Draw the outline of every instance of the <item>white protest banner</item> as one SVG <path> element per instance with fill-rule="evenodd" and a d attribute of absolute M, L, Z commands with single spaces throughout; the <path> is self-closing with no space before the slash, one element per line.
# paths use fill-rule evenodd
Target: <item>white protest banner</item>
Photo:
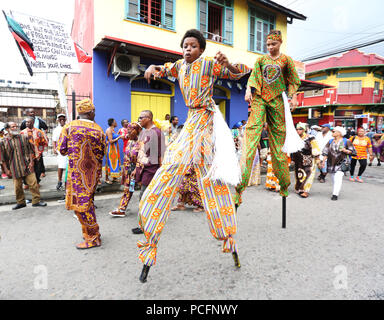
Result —
<path fill-rule="evenodd" d="M 69 28 L 65 24 L 12 11 L 11 15 L 16 22 L 18 22 L 33 44 L 36 57 L 36 61 L 29 57 L 27 57 L 34 73 L 58 72 L 63 73 L 80 73 L 78 61 L 74 45 L 74 43 L 71 38 Z"/>

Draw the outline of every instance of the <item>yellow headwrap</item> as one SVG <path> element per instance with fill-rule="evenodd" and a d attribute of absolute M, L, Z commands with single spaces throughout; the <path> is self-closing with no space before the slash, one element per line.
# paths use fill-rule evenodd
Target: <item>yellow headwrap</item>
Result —
<path fill-rule="evenodd" d="M 76 103 L 76 110 L 78 114 L 82 114 L 90 112 L 93 110 L 95 110 L 95 108 L 91 100 L 92 99 L 87 98 L 87 99 L 82 100 Z"/>

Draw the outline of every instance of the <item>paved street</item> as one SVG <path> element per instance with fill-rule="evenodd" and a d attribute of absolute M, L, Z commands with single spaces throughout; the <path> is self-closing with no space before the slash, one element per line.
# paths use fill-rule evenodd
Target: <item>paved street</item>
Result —
<path fill-rule="evenodd" d="M 334 202 L 330 200 L 332 188 L 329 178 L 326 184 L 315 182 L 310 198 L 302 199 L 292 193 L 287 202 L 288 214 L 287 229 L 281 229 L 281 197 L 266 190 L 263 186 L 248 188 L 244 196 L 244 204 L 238 210 L 238 233 L 236 237 L 238 243 L 242 268 L 235 271 L 231 254 L 221 254 L 221 244 L 211 237 L 204 213 L 182 212 L 172 212 L 162 236 L 158 252 L 157 265 L 151 269 L 146 284 L 141 284 L 138 279 L 142 266 L 138 259 L 136 243 L 142 236 L 133 235 L 130 230 L 136 226 L 138 201 L 136 192 L 131 203 L 129 216 L 121 219 L 111 217 L 106 213 L 118 204 L 120 193 L 96 195 L 97 215 L 104 246 L 84 251 L 75 250 L 74 245 L 81 241 L 81 226 L 71 213 L 64 209 L 64 204 L 49 202 L 47 208 L 29 208 L 16 211 L 10 210 L 10 205 L 0 206 L 0 299 L 384 299 L 384 244 L 383 223 L 384 167 L 369 167 L 366 172 L 364 184 L 352 183 L 345 178 L 339 201 Z"/>

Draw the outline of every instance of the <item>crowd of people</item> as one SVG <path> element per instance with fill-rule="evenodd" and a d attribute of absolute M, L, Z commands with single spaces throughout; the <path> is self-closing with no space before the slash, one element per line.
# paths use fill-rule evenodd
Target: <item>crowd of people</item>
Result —
<path fill-rule="evenodd" d="M 332 200 L 337 200 L 341 190 L 344 175 L 349 175 L 349 181 L 354 182 L 364 183 L 362 176 L 368 166 L 372 166 L 375 159 L 377 160 L 376 166 L 380 166 L 384 158 L 384 134 L 375 132 L 374 128 L 367 130 L 361 127 L 356 130 L 339 126 L 333 127 L 329 124 L 308 126 L 308 124 L 299 122 L 296 126 L 297 133 L 303 139 L 305 146 L 300 151 L 293 153 L 287 159 L 293 168 L 295 176 L 295 192 L 303 199 L 308 197 L 317 173 L 319 182 L 323 184 L 328 173 L 332 176 L 333 185 Z M 262 167 L 266 168 L 265 188 L 271 191 L 280 192 L 279 181 L 273 171 L 268 143 L 268 124 L 265 123 L 256 155 L 252 167 L 252 175 L 248 185 L 261 185 L 260 173 Z M 246 123 L 239 122 L 231 128 L 239 159 L 241 158 L 242 144 Z M 356 177 L 355 175 L 357 163 L 359 166 Z"/>
<path fill-rule="evenodd" d="M 281 31 L 273 30 L 267 36 L 268 54 L 258 58 L 252 71 L 245 64 L 231 64 L 223 53 L 218 52 L 215 57 L 202 57 L 207 42 L 200 31 L 193 29 L 186 32 L 181 42 L 184 58 L 161 66 L 150 65 L 143 76 L 148 81 L 165 77 L 177 78 L 189 113 L 184 125 L 179 125 L 179 117 L 167 115 L 164 120 L 155 119 L 151 110 L 143 110 L 136 122 L 122 119 L 119 131 L 116 119 L 109 118 L 106 132 L 95 122 L 95 107 L 89 98 L 76 103 L 77 119 L 67 123 L 64 113 L 57 116 L 58 124 L 52 138 L 58 162 L 58 177 L 57 190 L 66 189 L 65 205 L 68 210 L 73 210 L 82 228 L 83 241 L 75 246 L 79 249 L 87 249 L 101 246 L 101 236 L 95 213 L 94 198 L 97 186 L 102 183 L 103 161 L 105 165 L 105 184 L 120 182 L 124 187 L 120 201 L 109 214 L 113 217 L 124 217 L 134 192 L 140 190 L 138 224 L 131 230 L 135 234 L 144 234 L 146 240 L 138 242 L 139 257 L 143 264 L 140 280 L 145 283 L 150 268 L 156 261 L 158 243 L 170 211 L 185 210 L 187 205 L 192 206 L 195 213 L 205 211 L 212 236 L 223 243 L 223 252 L 231 252 L 236 266 L 240 267 L 237 244 L 234 237 L 237 231 L 236 213 L 242 202 L 242 194 L 248 186 L 261 184 L 261 168 L 267 163 L 266 187 L 272 191 L 277 191 L 285 201 L 290 183 L 289 164 L 294 165 L 295 181 L 294 189 L 301 198 L 308 198 L 318 169 L 318 182 L 324 183 L 328 174 L 332 175 L 333 185 L 332 200 L 338 200 L 345 172 L 350 172 L 350 180 L 363 183 L 362 176 L 367 165 L 372 165 L 375 156 L 379 166 L 384 159 L 384 134 L 367 133 L 360 127 L 356 135 L 342 127 L 325 124 L 320 127 L 299 123 L 294 127 L 291 112 L 298 104 L 296 92 L 301 84 L 292 59 L 279 51 L 282 40 Z M 14 180 L 17 203 L 15 210 L 26 206 L 22 183 L 32 191 L 32 206 L 46 206 L 39 195 L 39 181 L 45 173 L 43 153 L 48 144 L 45 123 L 30 110 L 27 118 L 19 128 L 15 122 L 7 123 L 0 144 L 2 171 Z M 245 98 L 251 110 L 247 120 L 240 121 L 232 128 L 232 135 L 213 100 L 213 85 L 218 78 L 236 80 L 250 73 Z M 231 195 L 229 184 L 235 185 L 235 196 Z M 120 155 L 119 141 L 122 140 L 124 156 Z M 178 198 L 176 206 L 172 207 L 174 198 Z M 358 161 L 359 167 L 356 177 L 355 172 Z"/>

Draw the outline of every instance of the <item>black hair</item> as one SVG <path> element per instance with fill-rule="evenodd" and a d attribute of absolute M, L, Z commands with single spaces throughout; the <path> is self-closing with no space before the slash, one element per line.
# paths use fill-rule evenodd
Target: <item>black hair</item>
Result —
<path fill-rule="evenodd" d="M 123 127 L 124 121 L 129 121 L 127 119 L 123 119 L 122 121 L 121 119 L 121 124 Z"/>
<path fill-rule="evenodd" d="M 108 121 L 108 125 L 111 126 L 112 126 L 112 125 L 114 122 L 115 121 L 114 118 L 109 118 Z"/>
<path fill-rule="evenodd" d="M 193 37 L 197 39 L 199 43 L 200 47 L 200 49 L 205 50 L 206 46 L 206 40 L 204 36 L 199 30 L 195 29 L 189 29 L 184 35 L 182 39 L 180 44 L 181 48 L 183 48 L 183 44 L 185 39 L 191 37 Z"/>
<path fill-rule="evenodd" d="M 170 122 L 172 122 L 175 118 L 179 118 L 177 116 L 173 116 L 170 118 Z"/>
<path fill-rule="evenodd" d="M 144 110 L 141 112 L 143 112 L 147 113 L 150 119 L 153 120 L 153 114 L 151 110 Z"/>

